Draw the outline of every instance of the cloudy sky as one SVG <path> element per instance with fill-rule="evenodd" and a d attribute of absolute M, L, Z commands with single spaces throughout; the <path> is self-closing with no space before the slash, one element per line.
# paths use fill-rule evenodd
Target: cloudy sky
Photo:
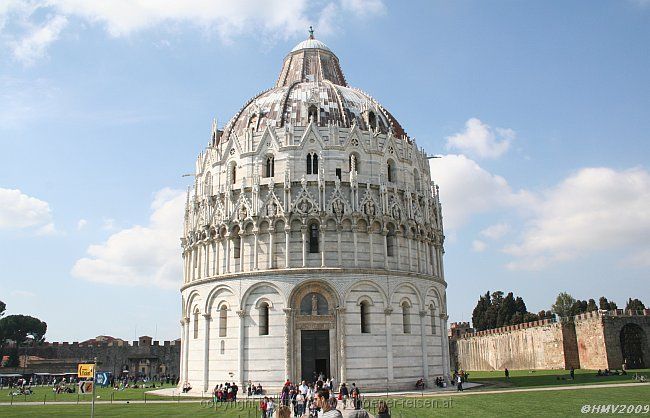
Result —
<path fill-rule="evenodd" d="M 432 171 L 442 193 L 445 222 L 448 307 L 452 321 L 468 320 L 480 293 L 498 289 L 522 295 L 531 311 L 548 308 L 560 290 L 581 298 L 606 296 L 622 305 L 629 295 L 650 302 L 650 78 L 650 1 L 447 1 L 393 2 L 374 0 L 159 1 L 5 0 L 0 3 L 0 296 L 11 313 L 33 314 L 48 322 L 48 340 L 83 340 L 103 333 L 129 339 L 144 333 L 165 340 L 179 337 L 181 274 L 179 244 L 184 189 L 195 158 L 208 141 L 213 116 L 223 125 L 250 97 L 274 84 L 284 55 L 307 35 L 308 26 L 337 53 L 349 83 L 370 93 L 394 114 L 419 145 L 443 158 L 432 160 Z"/>

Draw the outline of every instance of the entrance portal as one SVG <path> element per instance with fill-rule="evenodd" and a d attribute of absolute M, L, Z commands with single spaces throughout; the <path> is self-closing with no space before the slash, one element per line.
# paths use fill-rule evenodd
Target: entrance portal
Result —
<path fill-rule="evenodd" d="M 330 377 L 330 363 L 329 330 L 301 330 L 301 376 L 302 380 L 315 382 L 321 373 L 326 377 Z"/>
<path fill-rule="evenodd" d="M 632 369 L 645 368 L 644 356 L 646 355 L 648 349 L 647 342 L 647 336 L 641 327 L 635 324 L 629 323 L 622 328 L 620 335 L 620 341 L 623 359 L 628 369 Z"/>

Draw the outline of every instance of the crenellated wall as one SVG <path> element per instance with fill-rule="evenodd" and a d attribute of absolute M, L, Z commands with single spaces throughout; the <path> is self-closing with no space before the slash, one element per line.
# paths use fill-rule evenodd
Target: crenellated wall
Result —
<path fill-rule="evenodd" d="M 97 357 L 98 370 L 110 372 L 119 375 L 124 370 L 128 370 L 131 375 L 137 373 L 149 377 L 156 375 L 167 374 L 174 376 L 179 376 L 180 354 L 180 341 L 164 341 L 161 346 L 160 341 L 134 341 L 130 343 L 119 340 L 114 342 L 89 343 L 69 342 L 46 342 L 40 345 L 19 349 L 20 360 L 24 363 L 24 355 L 28 358 L 23 367 L 13 369 L 9 368 L 3 368 L 3 373 L 10 373 L 14 371 L 18 373 L 76 373 L 78 363 L 91 362 Z"/>
<path fill-rule="evenodd" d="M 620 370 L 624 361 L 624 351 L 622 343 L 626 335 L 631 333 L 633 354 L 638 347 L 640 354 L 630 360 L 643 361 L 644 366 L 650 365 L 650 354 L 648 336 L 650 332 L 650 309 L 637 312 L 619 310 L 613 311 L 595 311 L 583 314 L 558 322 L 546 320 L 476 332 L 450 336 L 450 350 L 458 367 L 467 370 L 539 369 L 568 369 L 572 367 L 597 370 L 611 369 Z M 633 327 L 632 331 L 626 331 L 629 327 Z"/>

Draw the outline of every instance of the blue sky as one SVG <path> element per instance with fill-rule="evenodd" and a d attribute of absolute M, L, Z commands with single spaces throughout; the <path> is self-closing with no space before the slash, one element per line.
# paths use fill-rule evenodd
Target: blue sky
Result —
<path fill-rule="evenodd" d="M 3 1 L 0 5 L 0 296 L 10 312 L 35 315 L 49 323 L 48 340 L 83 340 L 103 333 L 129 339 L 144 333 L 165 340 L 179 337 L 180 298 L 179 237 L 185 173 L 193 171 L 195 157 L 208 142 L 212 117 L 222 126 L 252 96 L 274 84 L 284 55 L 307 35 L 308 25 L 338 55 L 348 82 L 378 98 L 427 152 L 445 156 L 432 161 L 433 176 L 441 189 L 447 239 L 445 259 L 450 320 L 469 320 L 478 296 L 488 290 L 512 291 L 524 297 L 530 310 L 547 309 L 561 290 L 581 299 L 605 295 L 622 305 L 630 295 L 649 303 L 650 243 L 650 80 L 650 2 L 642 0 L 616 1 L 445 1 L 393 2 L 376 0 L 199 2 L 84 1 L 74 0 Z"/>

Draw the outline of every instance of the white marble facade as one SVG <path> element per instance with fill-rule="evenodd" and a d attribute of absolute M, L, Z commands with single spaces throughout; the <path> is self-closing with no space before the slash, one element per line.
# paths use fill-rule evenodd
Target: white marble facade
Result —
<path fill-rule="evenodd" d="M 348 86 L 336 57 L 323 43 L 310 38 L 287 55 L 275 87 L 251 99 L 220 131 L 215 122 L 209 146 L 197 157 L 194 188 L 188 195 L 182 241 L 183 264 L 181 382 L 190 381 L 194 391 L 201 392 L 226 381 L 259 383 L 268 388 L 278 388 L 285 379 L 299 380 L 312 371 L 323 371 L 340 381 L 356 382 L 359 386 L 398 389 L 412 387 L 421 376 L 430 381 L 449 372 L 442 218 L 438 190 L 431 181 L 427 157 L 388 111 L 366 93 Z"/>

